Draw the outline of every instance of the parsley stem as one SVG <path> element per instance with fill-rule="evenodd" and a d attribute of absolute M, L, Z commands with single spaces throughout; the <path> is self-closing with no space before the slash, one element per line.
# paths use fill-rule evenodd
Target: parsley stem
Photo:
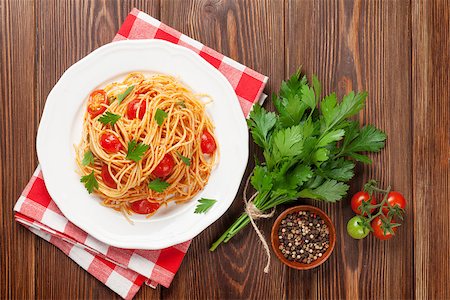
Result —
<path fill-rule="evenodd" d="M 213 243 L 210 249 L 210 251 L 214 251 L 222 242 L 226 243 L 227 242 L 236 234 L 250 222 L 250 220 L 247 214 L 243 213 L 230 227 L 230 228 L 221 235 L 217 241 Z"/>

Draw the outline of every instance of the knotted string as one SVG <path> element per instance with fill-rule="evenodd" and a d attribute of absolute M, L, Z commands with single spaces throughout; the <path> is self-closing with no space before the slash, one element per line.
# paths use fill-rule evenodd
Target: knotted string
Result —
<path fill-rule="evenodd" d="M 243 193 L 243 197 L 245 204 L 245 211 L 249 217 L 250 221 L 260 240 L 265 250 L 267 257 L 267 263 L 264 269 L 264 273 L 268 273 L 269 271 L 271 257 L 270 254 L 270 250 L 267 242 L 265 238 L 260 230 L 256 225 L 255 220 L 262 218 L 272 218 L 275 212 L 274 208 L 270 214 L 264 214 L 261 210 L 257 208 L 253 201 L 259 193 L 255 192 L 247 201 L 247 191 L 250 180 L 252 174 L 250 174 L 247 179 L 244 189 Z"/>

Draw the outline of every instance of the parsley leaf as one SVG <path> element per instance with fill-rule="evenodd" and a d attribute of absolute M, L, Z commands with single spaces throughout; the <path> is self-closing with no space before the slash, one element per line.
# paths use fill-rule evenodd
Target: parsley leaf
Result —
<path fill-rule="evenodd" d="M 309 107 L 312 109 L 315 109 L 316 105 L 316 98 L 314 92 L 314 90 L 306 85 L 304 85 L 301 89 L 302 98 L 301 98 L 303 102 L 304 103 Z"/>
<path fill-rule="evenodd" d="M 378 152 L 384 147 L 386 138 L 386 134 L 373 126 L 369 125 L 360 128 L 358 122 L 354 120 L 346 130 L 346 135 L 344 139 L 341 151 L 340 156 L 349 156 L 359 161 L 366 163 L 371 163 L 371 159 L 366 156 L 355 152 L 364 152 L 368 151 L 373 152 Z"/>
<path fill-rule="evenodd" d="M 94 171 L 93 171 L 89 174 L 81 177 L 80 182 L 84 183 L 85 187 L 88 191 L 89 194 L 92 193 L 94 189 L 98 189 L 99 186 L 94 174 Z"/>
<path fill-rule="evenodd" d="M 202 198 L 198 200 L 199 203 L 196 208 L 194 212 L 194 213 L 198 214 L 202 213 L 206 213 L 217 201 L 218 200 L 203 198 Z"/>
<path fill-rule="evenodd" d="M 319 102 L 321 93 L 322 91 L 322 87 L 316 75 L 313 75 L 312 77 L 312 81 L 315 94 L 316 100 L 316 105 Z"/>
<path fill-rule="evenodd" d="M 158 178 L 157 178 L 154 180 L 149 182 L 148 187 L 150 189 L 156 192 L 160 193 L 164 192 L 165 189 L 171 185 L 167 182 L 163 181 Z"/>
<path fill-rule="evenodd" d="M 84 155 L 82 162 L 82 165 L 85 166 L 89 165 L 94 164 L 94 157 L 92 152 L 91 151 L 87 151 Z"/>
<path fill-rule="evenodd" d="M 164 121 L 168 116 L 167 112 L 158 108 L 156 111 L 155 115 L 155 119 L 158 125 L 160 126 L 162 125 Z"/>
<path fill-rule="evenodd" d="M 271 112 L 268 112 L 258 104 L 253 107 L 253 109 L 250 113 L 250 117 L 247 121 L 249 127 L 253 138 L 256 144 L 263 148 L 267 147 L 269 138 L 269 133 L 274 126 L 277 120 L 275 113 Z"/>
<path fill-rule="evenodd" d="M 134 88 L 134 85 L 132 85 L 128 87 L 123 93 L 117 95 L 119 96 L 117 96 L 118 104 L 119 104 L 127 97 Z"/>
<path fill-rule="evenodd" d="M 365 126 L 361 128 L 357 125 L 357 127 L 353 129 L 354 131 L 351 136 L 353 139 L 349 141 L 348 139 L 344 141 L 344 147 L 347 152 L 360 152 L 365 151 L 378 152 L 384 147 L 384 143 L 386 138 L 386 134 L 373 126 L 369 125 Z"/>
<path fill-rule="evenodd" d="M 295 186 L 302 186 L 304 182 L 308 181 L 313 175 L 313 172 L 310 166 L 299 164 L 293 170 L 289 172 L 287 178 L 290 184 L 294 185 Z"/>
<path fill-rule="evenodd" d="M 327 133 L 323 136 L 321 138 L 318 142 L 317 146 L 320 147 L 326 146 L 332 142 L 338 141 L 342 139 L 345 133 L 346 132 L 342 129 L 338 129 L 338 130 L 331 131 Z"/>
<path fill-rule="evenodd" d="M 189 158 L 182 155 L 178 152 L 177 153 L 177 154 L 185 165 L 190 166 L 191 164 L 191 159 L 189 159 Z"/>
<path fill-rule="evenodd" d="M 148 145 L 142 143 L 138 143 L 134 140 L 132 140 L 128 142 L 128 148 L 126 158 L 133 161 L 137 162 L 142 159 L 142 157 L 149 147 Z"/>
<path fill-rule="evenodd" d="M 267 167 L 256 165 L 252 175 L 251 182 L 252 186 L 259 192 L 267 191 L 271 189 L 273 184 L 272 183 L 272 179 L 270 176 L 266 176 L 268 172 Z"/>
<path fill-rule="evenodd" d="M 337 102 L 336 94 L 334 93 L 326 97 L 321 103 L 321 108 L 322 112 L 327 128 L 331 128 L 339 123 L 345 119 L 354 115 L 360 111 L 364 107 L 365 99 L 367 96 L 366 92 L 356 94 L 352 91 L 344 97 L 341 103 L 339 105 Z"/>
<path fill-rule="evenodd" d="M 293 126 L 288 128 L 278 131 L 274 133 L 271 146 L 272 146 L 272 160 L 278 161 L 285 157 L 293 157 L 300 154 L 303 148 L 302 126 Z"/>
<path fill-rule="evenodd" d="M 297 71 L 287 82 L 283 81 L 281 85 L 279 96 L 273 95 L 273 102 L 279 114 L 279 125 L 284 128 L 293 126 L 299 123 L 303 116 L 308 106 L 302 99 L 301 95 L 302 95 L 301 91 L 304 86 L 308 84 L 305 76 L 301 77 L 300 71 Z"/>
<path fill-rule="evenodd" d="M 114 125 L 121 117 L 120 115 L 114 114 L 110 112 L 106 112 L 106 113 L 101 116 L 100 116 L 98 120 L 105 125 L 110 124 L 111 126 L 115 126 Z"/>
<path fill-rule="evenodd" d="M 315 188 L 311 189 L 308 188 L 303 190 L 299 193 L 299 197 L 305 198 L 309 198 L 327 201 L 328 202 L 334 202 L 341 199 L 346 193 L 349 187 L 348 185 L 338 181 L 334 180 L 326 180 L 319 186 Z"/>
<path fill-rule="evenodd" d="M 330 151 L 328 149 L 324 148 L 318 148 L 313 154 L 313 160 L 316 164 L 322 162 L 323 162 L 329 159 L 329 155 Z"/>
<path fill-rule="evenodd" d="M 339 181 L 343 181 L 345 182 L 351 179 L 354 175 L 354 169 L 355 165 L 352 161 L 346 160 L 343 158 L 333 160 L 329 160 L 320 167 L 317 171 L 320 175 L 329 179 L 334 179 Z"/>

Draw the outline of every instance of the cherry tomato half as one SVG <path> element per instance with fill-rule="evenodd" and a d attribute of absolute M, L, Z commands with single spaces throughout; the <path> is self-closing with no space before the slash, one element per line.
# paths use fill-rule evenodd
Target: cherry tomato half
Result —
<path fill-rule="evenodd" d="M 145 200 L 139 200 L 132 203 L 131 204 L 130 206 L 132 210 L 136 213 L 141 214 L 149 214 L 155 212 L 160 206 L 160 204 L 159 203 L 155 203 L 149 202 L 150 201 L 143 199 Z"/>
<path fill-rule="evenodd" d="M 107 152 L 110 153 L 116 153 L 120 151 L 122 149 L 122 145 L 116 136 L 110 133 L 103 133 L 100 138 L 100 144 L 103 149 Z"/>
<path fill-rule="evenodd" d="M 87 108 L 89 113 L 90 113 L 92 118 L 94 118 L 99 115 L 106 111 L 106 106 L 108 103 L 106 92 L 103 90 L 96 90 L 91 93 L 89 97 L 88 106 Z"/>
<path fill-rule="evenodd" d="M 375 237 L 381 240 L 387 240 L 393 237 L 394 235 L 388 231 L 387 230 L 385 234 L 381 226 L 383 225 L 382 220 L 380 216 L 378 216 L 371 222 L 371 226 L 373 230 L 373 233 Z M 394 227 L 393 229 L 394 233 L 397 229 L 397 227 Z"/>
<path fill-rule="evenodd" d="M 108 167 L 109 166 L 105 164 L 102 166 L 101 175 L 102 179 L 105 184 L 106 185 L 111 188 L 117 188 L 117 184 L 112 177 L 109 171 Z"/>
<path fill-rule="evenodd" d="M 138 118 L 142 120 L 144 115 L 146 111 L 146 101 L 144 100 L 135 99 L 128 103 L 127 110 L 127 118 L 131 120 L 136 118 L 137 116 L 137 111 L 139 110 Z"/>
<path fill-rule="evenodd" d="M 400 208 L 405 209 L 406 207 L 406 201 L 402 194 L 394 191 L 393 192 L 389 192 L 387 201 L 388 203 L 391 207 L 395 207 L 397 204 Z M 385 205 L 383 207 L 383 212 L 386 216 L 389 211 L 388 207 L 389 206 Z"/>
<path fill-rule="evenodd" d="M 153 170 L 152 174 L 157 177 L 160 178 L 166 177 L 172 173 L 175 163 L 174 159 L 173 158 L 170 154 L 166 154 L 154 170 Z"/>
<path fill-rule="evenodd" d="M 361 217 L 359 216 L 355 216 L 349 220 L 347 224 L 347 231 L 350 236 L 355 239 L 362 239 L 364 238 L 369 234 L 370 230 L 367 226 L 365 226 Z"/>
<path fill-rule="evenodd" d="M 370 198 L 370 197 L 369 193 L 362 191 L 360 191 L 353 195 L 352 199 L 351 200 L 351 207 L 354 212 L 359 215 L 362 215 L 362 213 L 359 208 L 364 200 L 364 202 L 368 202 Z M 372 197 L 371 201 L 370 199 L 370 204 L 374 205 L 377 203 L 375 197 Z M 376 208 L 373 208 L 369 211 L 372 213 L 375 209 Z M 367 214 L 368 213 L 363 214 L 366 216 Z"/>
<path fill-rule="evenodd" d="M 201 149 L 204 154 L 209 154 L 209 155 L 213 154 L 216 149 L 216 143 L 212 135 L 206 130 L 204 130 L 201 137 Z"/>

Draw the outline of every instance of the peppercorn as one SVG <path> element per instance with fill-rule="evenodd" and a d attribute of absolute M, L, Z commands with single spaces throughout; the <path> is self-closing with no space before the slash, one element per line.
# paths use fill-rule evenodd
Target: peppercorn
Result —
<path fill-rule="evenodd" d="M 284 257 L 288 260 L 306 264 L 309 264 L 322 257 L 329 247 L 329 228 L 319 216 L 313 213 L 305 211 L 288 214 L 281 222 L 278 231 L 278 236 L 280 244 L 279 248 Z"/>

